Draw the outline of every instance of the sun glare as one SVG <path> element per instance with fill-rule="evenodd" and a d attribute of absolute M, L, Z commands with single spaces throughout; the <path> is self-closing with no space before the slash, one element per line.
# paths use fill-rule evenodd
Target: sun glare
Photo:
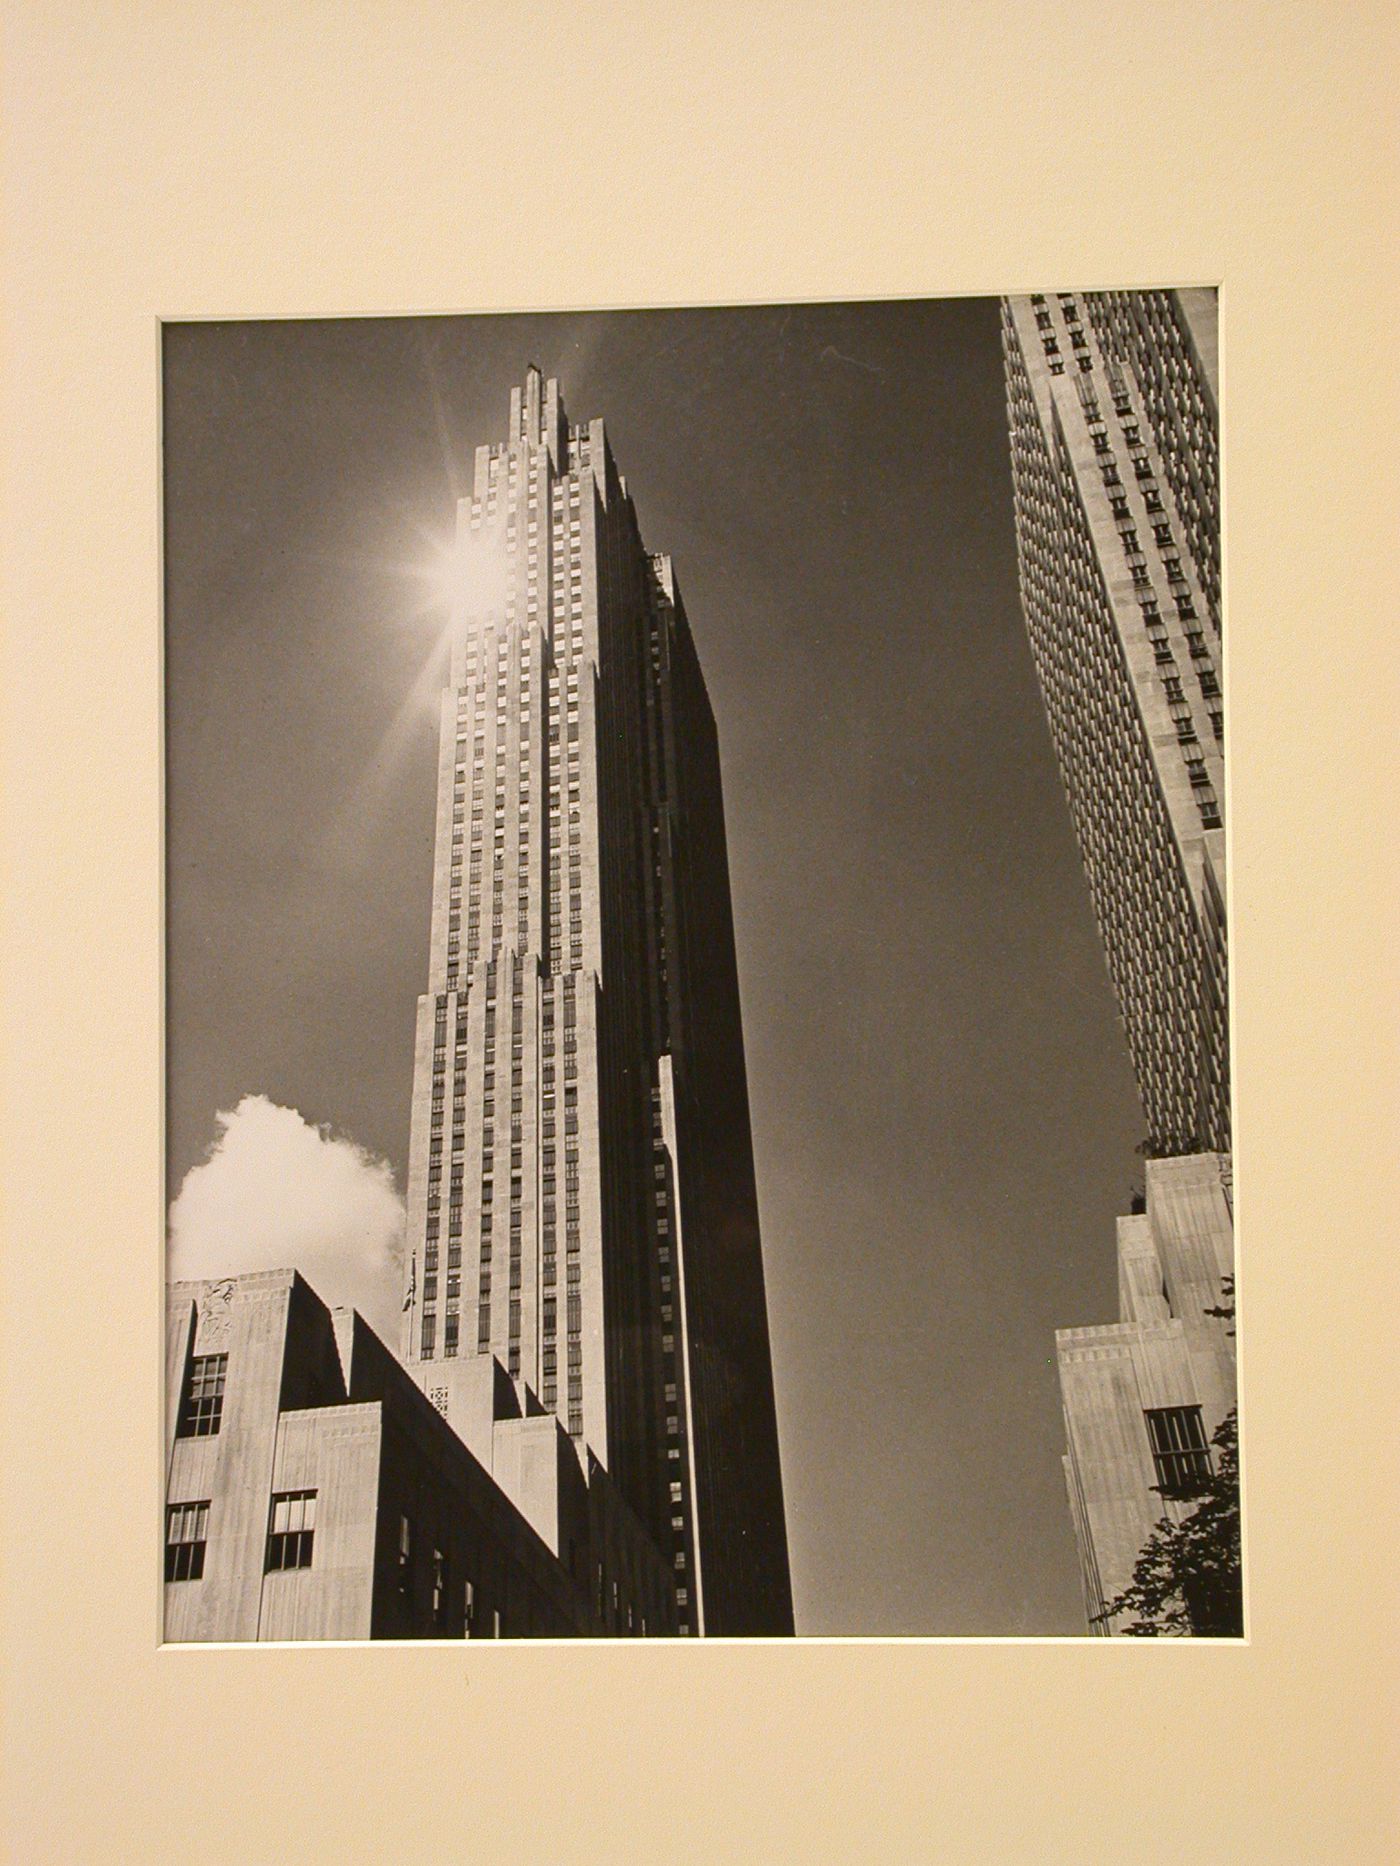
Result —
<path fill-rule="evenodd" d="M 503 611 L 508 589 L 508 564 L 503 540 L 493 534 L 462 532 L 451 545 L 437 545 L 423 569 L 423 578 L 430 592 L 433 610 L 445 610 L 451 625 L 460 626 Z"/>

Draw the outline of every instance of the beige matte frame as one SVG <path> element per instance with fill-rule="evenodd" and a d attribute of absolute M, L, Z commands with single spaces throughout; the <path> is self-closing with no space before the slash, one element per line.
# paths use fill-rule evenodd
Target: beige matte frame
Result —
<path fill-rule="evenodd" d="M 518 0 L 357 0 L 279 8 L 220 0 L 28 0 L 8 11 L 7 424 L 7 983 L 15 1013 L 7 1034 L 6 1559 L 11 1855 L 29 1862 L 488 1860 L 1368 1861 L 1384 1857 L 1387 1743 L 1377 1630 L 1383 1575 L 1374 1484 L 1386 1467 L 1383 1121 L 1395 1047 L 1377 884 L 1388 868 L 1385 739 L 1395 707 L 1382 570 L 1395 514 L 1387 250 L 1395 32 L 1381 5 L 1122 0 L 1111 9 L 1024 4 L 523 4 Z M 904 295 L 1222 280 L 1234 980 L 1251 1644 L 818 1641 L 787 1646 L 158 1651 L 157 1465 L 162 1184 L 160 672 L 157 319 Z"/>

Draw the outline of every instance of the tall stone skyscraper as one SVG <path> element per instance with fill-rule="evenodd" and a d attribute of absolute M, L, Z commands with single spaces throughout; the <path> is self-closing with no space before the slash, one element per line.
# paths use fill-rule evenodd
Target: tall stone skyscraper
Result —
<path fill-rule="evenodd" d="M 1021 592 L 1029 639 L 1148 1125 L 1144 1192 L 1118 1226 L 1119 1320 L 1057 1331 L 1057 1359 L 1066 1434 L 1064 1470 L 1089 1626 L 1100 1635 L 1122 1630 L 1132 1616 L 1110 1614 L 1156 1521 L 1188 1515 L 1214 1459 L 1213 1438 L 1235 1404 L 1235 1341 L 1225 1313 L 1233 1265 L 1222 762 L 1221 594 L 1216 305 L 1212 290 L 1045 294 L 1004 300 L 1002 314 Z M 1220 1602 L 1186 1602 L 1193 1632 L 1221 1631 Z"/>
<path fill-rule="evenodd" d="M 429 982 L 417 1019 L 402 1350 L 405 1362 L 443 1407 L 475 1357 L 498 1356 L 531 1403 L 558 1414 L 582 1459 L 591 1449 L 674 1569 L 683 1631 L 715 1635 L 791 1634 L 792 1610 L 715 723 L 670 560 L 648 553 L 600 421 L 570 426 L 557 385 L 532 368 L 511 398 L 508 439 L 476 450 L 473 495 L 458 504 L 449 680 L 442 702 Z"/>
<path fill-rule="evenodd" d="M 1155 1153 L 1230 1150 L 1223 804 L 1217 347 L 1214 291 L 1134 291 L 1017 297 L 1004 301 L 1002 314 L 1021 592 L 1031 646 Z"/>

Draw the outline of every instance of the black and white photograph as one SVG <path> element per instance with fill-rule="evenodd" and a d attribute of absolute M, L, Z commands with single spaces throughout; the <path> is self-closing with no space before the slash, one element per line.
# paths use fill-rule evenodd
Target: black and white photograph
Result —
<path fill-rule="evenodd" d="M 162 328 L 168 1184 L 164 1632 L 166 1641 L 1243 1638 L 1229 1029 L 1218 301 L 1210 286 L 970 297 L 450 316 L 168 321 Z"/>

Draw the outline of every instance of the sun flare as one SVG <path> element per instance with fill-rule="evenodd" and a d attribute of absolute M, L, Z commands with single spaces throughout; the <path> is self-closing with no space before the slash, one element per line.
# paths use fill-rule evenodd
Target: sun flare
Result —
<path fill-rule="evenodd" d="M 423 569 L 423 579 L 431 594 L 433 609 L 445 610 L 452 625 L 459 627 L 504 611 L 509 584 L 509 565 L 504 541 L 497 531 L 470 531 L 464 528 L 450 545 L 437 545 Z"/>

